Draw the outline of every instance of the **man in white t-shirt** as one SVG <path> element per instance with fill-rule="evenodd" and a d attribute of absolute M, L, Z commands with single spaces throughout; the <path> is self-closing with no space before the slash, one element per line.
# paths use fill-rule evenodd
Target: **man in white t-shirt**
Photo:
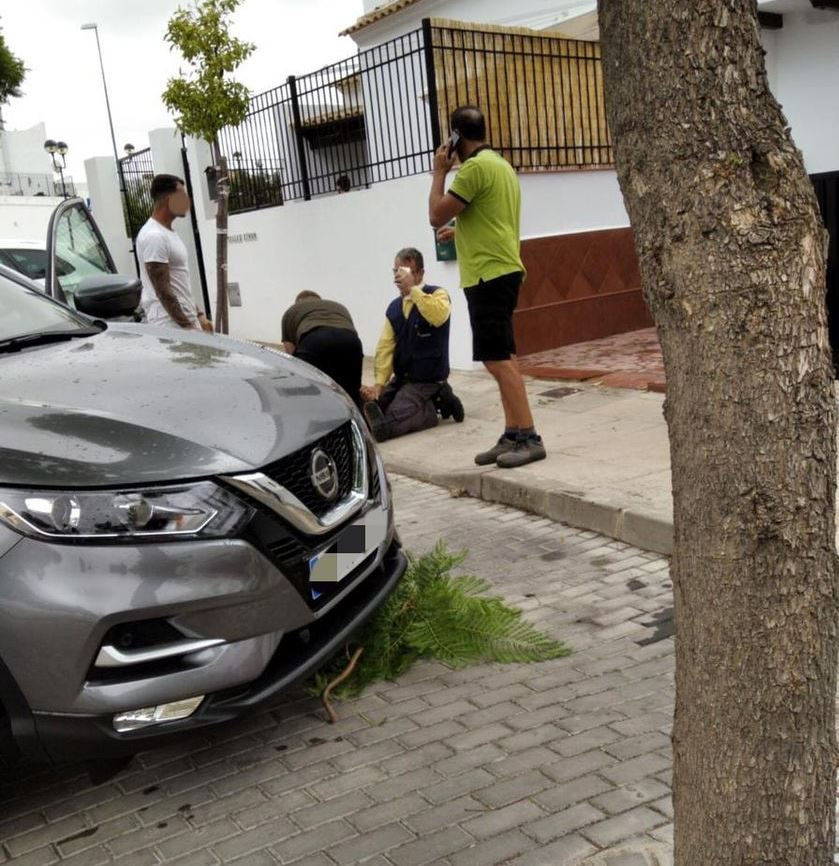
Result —
<path fill-rule="evenodd" d="M 154 207 L 152 215 L 142 227 L 136 239 L 136 252 L 140 264 L 142 287 L 141 304 L 149 324 L 212 331 L 212 324 L 198 308 L 191 291 L 187 249 L 171 225 L 176 217 L 184 217 L 189 212 L 190 202 L 183 180 L 173 175 L 159 174 L 152 179 L 151 190 Z"/>

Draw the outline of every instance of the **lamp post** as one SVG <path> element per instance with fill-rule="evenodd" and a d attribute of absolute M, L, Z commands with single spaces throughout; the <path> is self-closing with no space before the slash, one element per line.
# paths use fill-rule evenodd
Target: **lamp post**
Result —
<path fill-rule="evenodd" d="M 108 93 L 98 31 L 98 25 L 95 23 L 86 23 L 81 26 L 81 30 L 92 30 L 95 32 L 104 92 L 109 124 L 110 132 L 115 160 L 115 167 L 120 177 L 120 185 L 122 189 L 122 176 L 119 170 L 119 161 Z"/>
<path fill-rule="evenodd" d="M 62 196 L 66 199 L 68 196 L 64 179 L 63 170 L 66 165 L 66 154 L 68 151 L 68 145 L 62 141 L 56 141 L 49 139 L 44 144 L 45 151 L 50 154 L 52 160 L 54 171 L 58 172 L 61 180 Z M 60 157 L 60 163 L 57 157 Z"/>

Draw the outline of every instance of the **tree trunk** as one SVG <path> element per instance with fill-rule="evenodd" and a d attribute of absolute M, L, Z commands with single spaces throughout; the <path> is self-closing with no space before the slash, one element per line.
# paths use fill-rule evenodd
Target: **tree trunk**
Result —
<path fill-rule="evenodd" d="M 824 299 L 826 238 L 811 185 L 778 104 L 768 90 L 754 0 L 598 0 L 608 117 L 615 146 L 618 175 L 635 234 L 646 298 L 655 320 L 665 360 L 676 541 L 672 563 L 676 628 L 676 706 L 673 735 L 674 769 L 675 856 L 677 866 L 748 866 L 752 864 L 823 866 L 833 863 L 837 593 L 834 550 L 835 412 Z"/>
<path fill-rule="evenodd" d="M 216 247 L 217 279 L 217 294 L 215 320 L 215 332 L 225 334 L 229 333 L 227 277 L 228 245 L 228 218 L 229 180 L 226 157 L 222 155 L 217 142 L 213 142 L 212 148 L 216 170 L 217 188 Z"/>

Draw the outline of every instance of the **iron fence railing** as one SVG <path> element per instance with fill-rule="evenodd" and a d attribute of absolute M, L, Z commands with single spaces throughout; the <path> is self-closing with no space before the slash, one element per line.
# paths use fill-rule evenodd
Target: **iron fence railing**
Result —
<path fill-rule="evenodd" d="M 133 242 L 142 226 L 152 213 L 151 183 L 154 175 L 151 148 L 146 148 L 141 150 L 137 150 L 118 160 L 118 167 L 123 198 L 123 207 L 127 233 Z"/>
<path fill-rule="evenodd" d="M 605 115 L 599 45 L 560 37 L 425 19 L 421 28 L 305 76 L 291 77 L 282 85 L 252 98 L 248 115 L 240 126 L 223 129 L 218 140 L 230 168 L 230 209 L 232 213 L 283 204 L 288 201 L 365 187 L 382 181 L 430 171 L 434 149 L 447 137 L 449 113 L 459 104 L 478 104 L 485 110 L 490 140 L 520 171 L 611 165 L 612 151 Z"/>
<path fill-rule="evenodd" d="M 432 144 L 430 118 L 424 97 L 427 89 L 422 31 L 415 31 L 305 76 L 291 77 L 282 85 L 252 98 L 247 118 L 239 126 L 222 130 L 218 140 L 230 168 L 230 211 L 237 212 L 335 192 L 341 187 L 361 188 L 382 180 L 418 173 L 429 169 Z"/>
<path fill-rule="evenodd" d="M 63 197 L 66 191 L 66 196 L 76 196 L 76 190 L 72 177 L 64 174 L 63 185 L 61 180 L 56 181 L 50 174 L 0 173 L 0 196 L 36 196 Z"/>

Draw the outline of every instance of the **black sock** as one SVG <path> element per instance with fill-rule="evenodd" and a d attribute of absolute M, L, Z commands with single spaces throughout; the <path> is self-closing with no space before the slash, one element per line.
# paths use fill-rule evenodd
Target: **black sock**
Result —
<path fill-rule="evenodd" d="M 535 427 L 531 427 L 527 428 L 519 428 L 519 438 L 523 439 L 538 438 L 537 436 Z"/>
<path fill-rule="evenodd" d="M 506 427 L 504 433 L 504 438 L 514 440 L 518 438 L 520 432 L 519 428 L 513 427 Z"/>

